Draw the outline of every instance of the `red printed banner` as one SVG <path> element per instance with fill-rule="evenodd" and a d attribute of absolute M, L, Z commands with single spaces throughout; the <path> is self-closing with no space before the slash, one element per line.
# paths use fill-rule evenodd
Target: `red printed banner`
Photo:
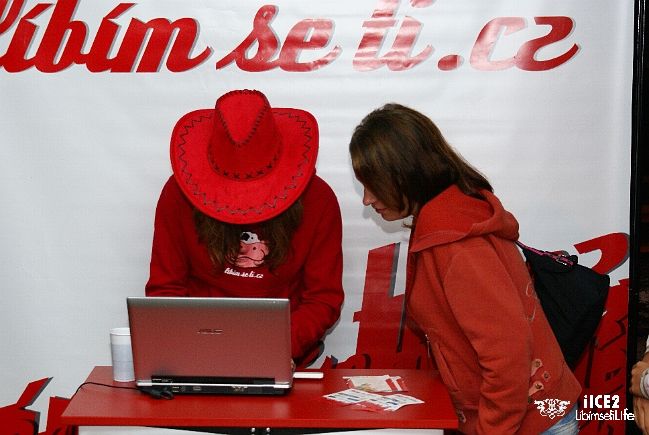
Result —
<path fill-rule="evenodd" d="M 189 71 L 208 61 L 215 50 L 206 44 L 198 45 L 201 40 L 199 19 L 190 17 L 175 19 L 160 17 L 144 21 L 133 15 L 125 31 L 115 22 L 135 9 L 138 3 L 118 3 L 104 15 L 94 34 L 90 34 L 90 23 L 74 18 L 80 0 L 60 0 L 55 3 L 39 3 L 21 15 L 26 0 L 1 0 L 0 8 L 0 35 L 11 39 L 0 59 L 0 67 L 13 74 L 33 68 L 46 73 L 61 72 L 73 65 L 84 65 L 89 72 L 136 73 L 156 73 L 163 65 L 172 73 Z M 279 13 L 277 5 L 263 5 L 252 18 L 252 28 L 237 47 L 215 62 L 215 70 L 223 69 L 234 62 L 241 71 L 262 72 L 278 68 L 290 72 L 310 72 L 329 65 L 340 57 L 344 47 L 327 48 L 335 38 L 335 21 L 327 18 L 304 18 L 293 25 L 282 41 L 272 23 Z M 535 16 L 533 25 L 548 29 L 544 36 L 526 40 L 509 58 L 493 59 L 493 53 L 502 42 L 504 36 L 523 31 L 529 32 L 528 17 L 502 17 L 491 19 L 479 32 L 469 56 L 470 66 L 481 71 L 499 71 L 515 67 L 527 71 L 548 71 L 568 62 L 579 51 L 579 46 L 573 42 L 568 50 L 554 57 L 544 58 L 539 54 L 547 48 L 570 39 L 574 28 L 574 20 L 566 16 Z M 400 0 L 380 0 L 375 9 L 359 30 L 360 42 L 353 57 L 353 70 L 370 71 L 386 67 L 392 71 L 404 71 L 415 67 L 430 58 L 435 50 L 433 45 L 428 44 L 416 54 L 412 54 L 425 23 L 411 16 L 399 17 Z M 464 58 L 457 54 L 448 54 L 439 59 L 437 65 L 440 70 L 449 71 L 461 66 Z M 44 30 L 33 22 L 48 12 L 52 14 Z M 413 8 L 429 8 L 433 1 L 411 1 Z M 387 33 L 397 31 L 391 47 L 383 48 Z M 33 56 L 28 56 L 40 31 L 45 32 Z M 299 61 L 305 52 L 314 52 L 318 58 L 305 62 Z M 85 46 L 89 38 L 93 44 Z"/>
<path fill-rule="evenodd" d="M 11 405 L 0 408 L 0 435 L 76 435 L 78 431 L 76 428 L 65 426 L 60 423 L 60 417 L 69 403 L 69 399 L 57 397 L 50 397 L 47 424 L 44 432 L 39 432 L 40 420 L 40 412 L 30 410 L 26 408 L 32 405 L 53 378 L 43 378 L 43 379 L 31 382 L 27 386 L 16 403 Z"/>
<path fill-rule="evenodd" d="M 347 150 L 351 134 L 366 114 L 386 103 L 401 103 L 427 114 L 439 127 L 450 144 L 488 177 L 500 197 L 525 227 L 525 243 L 549 250 L 574 247 L 582 259 L 612 277 L 610 299 L 598 333 L 577 369 L 591 413 L 608 402 L 623 406 L 627 325 L 629 194 L 632 113 L 634 2 L 587 2 L 576 0 L 331 0 L 221 1 L 183 0 L 0 0 L 0 119 L 3 142 L 0 164 L 2 280 L 6 298 L 0 306 L 0 319 L 17 328 L 0 328 L 0 367 L 12 376 L 0 395 L 1 417 L 16 427 L 15 432 L 56 431 L 56 411 L 95 366 L 110 363 L 109 328 L 128 326 L 125 297 L 143 295 L 149 269 L 156 201 L 171 172 L 168 142 L 177 119 L 190 111 L 213 107 L 218 96 L 235 89 L 259 89 L 275 107 L 295 107 L 312 113 L 318 122 L 317 172 L 336 193 L 342 214 L 345 300 L 340 319 L 325 336 L 322 354 L 312 364 L 324 366 L 433 369 L 425 344 L 406 322 L 402 283 L 405 243 L 400 222 L 385 222 L 362 203 L 363 187 L 355 178 Z M 58 374 L 47 386 L 52 400 L 12 406 L 34 374 Z M 619 432 L 620 422 L 581 419 L 583 431 Z M 47 428 L 38 419 L 49 405 Z"/>

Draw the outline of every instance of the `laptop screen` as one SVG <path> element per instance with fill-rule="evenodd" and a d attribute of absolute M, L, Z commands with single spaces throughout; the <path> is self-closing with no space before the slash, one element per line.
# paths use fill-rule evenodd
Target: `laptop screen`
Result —
<path fill-rule="evenodd" d="M 178 393 L 230 393 L 275 394 L 285 392 L 292 384 L 290 323 L 290 307 L 288 299 L 248 298 L 133 297 L 127 299 L 136 382 L 138 386 L 162 385 L 172 387 L 172 391 Z"/>

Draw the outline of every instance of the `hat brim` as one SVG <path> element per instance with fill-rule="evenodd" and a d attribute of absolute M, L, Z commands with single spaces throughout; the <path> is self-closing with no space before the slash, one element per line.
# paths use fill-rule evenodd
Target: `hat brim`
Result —
<path fill-rule="evenodd" d="M 213 170 L 208 159 L 208 149 L 215 114 L 213 109 L 200 109 L 186 114 L 177 122 L 172 134 L 170 147 L 172 168 L 176 179 L 181 189 L 192 204 L 202 212 L 220 221 L 235 224 L 245 224 L 261 222 L 275 217 L 291 206 L 301 195 L 314 173 L 319 143 L 319 135 L 317 121 L 309 112 L 292 108 L 272 108 L 271 110 L 282 138 L 283 148 L 275 169 L 262 177 L 250 180 L 234 180 L 223 176 Z"/>

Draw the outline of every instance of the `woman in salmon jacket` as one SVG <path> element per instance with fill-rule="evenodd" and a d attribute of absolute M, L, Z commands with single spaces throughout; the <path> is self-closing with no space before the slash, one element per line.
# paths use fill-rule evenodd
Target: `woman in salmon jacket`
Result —
<path fill-rule="evenodd" d="M 387 222 L 412 216 L 406 291 L 408 313 L 428 339 L 434 359 L 455 406 L 461 433 L 480 434 L 576 434 L 578 430 L 576 416 L 581 387 L 565 362 L 558 344 L 544 315 L 522 256 L 515 243 L 518 238 L 518 224 L 514 216 L 503 208 L 487 179 L 459 156 L 448 144 L 435 124 L 420 112 L 398 104 L 388 104 L 367 115 L 355 129 L 350 142 L 350 153 L 355 176 L 364 186 L 363 205 L 372 207 Z"/>

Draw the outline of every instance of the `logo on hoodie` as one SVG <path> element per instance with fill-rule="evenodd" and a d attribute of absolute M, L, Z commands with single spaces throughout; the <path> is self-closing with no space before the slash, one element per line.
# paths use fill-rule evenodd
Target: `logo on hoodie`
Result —
<path fill-rule="evenodd" d="M 571 402 L 558 399 L 546 399 L 542 400 L 535 400 L 534 402 L 541 415 L 549 417 L 551 420 L 558 416 L 560 417 L 565 415 L 566 410 L 568 406 Z"/>

